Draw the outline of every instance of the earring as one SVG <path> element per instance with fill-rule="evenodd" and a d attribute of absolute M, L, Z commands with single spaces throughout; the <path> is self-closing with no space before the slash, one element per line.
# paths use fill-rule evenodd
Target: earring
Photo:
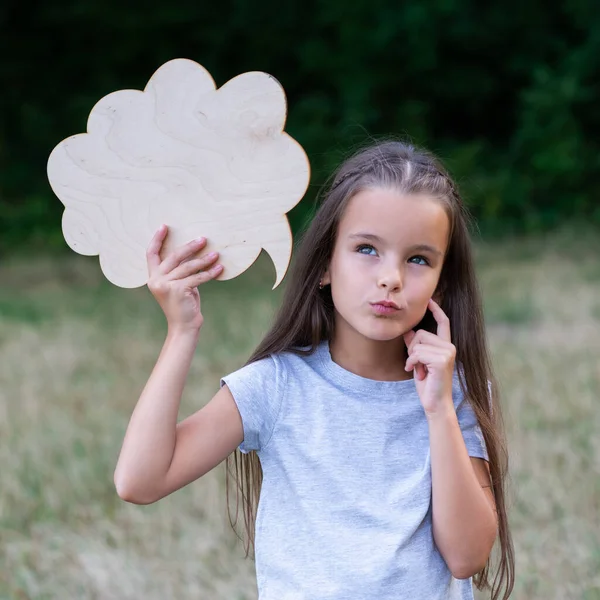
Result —
<path fill-rule="evenodd" d="M 323 285 L 322 278 L 319 282 L 319 290 L 322 290 L 324 286 Z"/>

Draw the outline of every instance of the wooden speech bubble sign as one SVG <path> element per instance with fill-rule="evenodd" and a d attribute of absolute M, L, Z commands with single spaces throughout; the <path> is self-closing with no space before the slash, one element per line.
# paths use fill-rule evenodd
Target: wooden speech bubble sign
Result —
<path fill-rule="evenodd" d="M 306 192 L 310 176 L 309 162 L 301 145 L 283 131 L 287 112 L 285 92 L 277 80 L 264 72 L 248 72 L 233 78 L 218 89 L 208 71 L 192 60 L 174 59 L 156 70 L 144 90 L 119 90 L 104 97 L 92 108 L 85 133 L 67 138 L 55 147 L 48 160 L 47 172 L 51 188 L 65 206 L 61 227 L 66 241 L 73 250 L 84 255 L 98 255 L 103 274 L 118 287 L 133 288 L 146 284 L 148 278 L 146 250 L 152 236 L 164 222 L 170 229 L 163 246 L 162 257 L 177 246 L 204 235 L 209 243 L 196 257 L 216 249 L 220 254 L 219 262 L 225 267 L 217 280 L 233 279 L 251 266 L 263 247 L 273 260 L 276 272 L 275 288 L 282 281 L 291 260 L 292 236 L 286 213 L 298 203 Z"/>

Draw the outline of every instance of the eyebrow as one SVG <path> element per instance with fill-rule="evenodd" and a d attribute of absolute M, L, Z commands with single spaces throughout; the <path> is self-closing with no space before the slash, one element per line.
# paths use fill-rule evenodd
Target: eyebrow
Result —
<path fill-rule="evenodd" d="M 434 255 L 438 256 L 442 256 L 442 252 L 436 248 L 430 245 L 426 244 L 415 244 L 408 249 L 411 251 L 417 251 L 428 252 Z M 374 234 L 368 233 L 364 233 L 363 232 L 351 234 L 349 237 L 353 239 L 357 238 L 371 240 L 379 243 L 383 243 L 383 239 L 378 236 Z"/>

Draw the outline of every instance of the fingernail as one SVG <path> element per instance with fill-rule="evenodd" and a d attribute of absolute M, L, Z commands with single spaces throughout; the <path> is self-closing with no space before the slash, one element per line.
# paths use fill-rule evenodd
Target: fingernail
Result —
<path fill-rule="evenodd" d="M 205 237 L 198 237 L 200 238 L 196 238 L 195 242 L 198 243 L 203 243 L 205 241 Z"/>
<path fill-rule="evenodd" d="M 214 251 L 212 252 L 210 252 L 207 256 L 207 258 L 212 259 L 217 257 L 218 253 Z"/>

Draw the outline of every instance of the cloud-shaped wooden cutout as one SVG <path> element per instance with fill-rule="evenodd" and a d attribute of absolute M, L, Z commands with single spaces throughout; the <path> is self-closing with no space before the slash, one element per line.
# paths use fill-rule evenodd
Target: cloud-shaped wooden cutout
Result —
<path fill-rule="evenodd" d="M 98 255 L 103 273 L 114 285 L 127 288 L 143 286 L 148 278 L 145 249 L 162 222 L 170 226 L 161 256 L 195 237 L 206 236 L 209 243 L 197 256 L 217 249 L 224 268 L 219 280 L 233 279 L 251 266 L 263 248 L 272 258 L 276 272 L 275 288 L 285 276 L 291 258 L 292 237 L 286 213 L 300 201 L 306 191 L 310 176 L 309 162 L 301 145 L 283 131 L 287 112 L 285 92 L 277 80 L 264 72 L 249 72 L 237 76 L 218 89 L 210 74 L 198 62 L 176 58 L 156 70 L 144 90 L 119 90 L 104 97 L 92 108 L 85 133 L 67 138 L 55 147 L 48 160 L 48 177 L 52 189 L 65 206 L 62 223 L 65 240 L 74 251 L 84 255 Z"/>

